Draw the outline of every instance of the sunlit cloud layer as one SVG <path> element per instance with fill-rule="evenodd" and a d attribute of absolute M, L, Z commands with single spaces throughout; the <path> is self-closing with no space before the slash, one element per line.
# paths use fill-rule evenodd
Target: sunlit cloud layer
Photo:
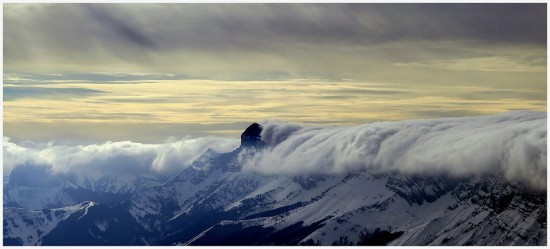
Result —
<path fill-rule="evenodd" d="M 302 81 L 219 81 L 191 80 L 173 81 L 167 80 L 152 83 L 114 84 L 72 83 L 57 83 L 44 86 L 4 86 L 4 131 L 15 139 L 31 139 L 35 135 L 27 129 L 22 129 L 21 123 L 35 122 L 34 130 L 42 123 L 60 124 L 58 130 L 49 130 L 43 138 L 49 140 L 69 131 L 61 125 L 68 122 L 77 125 L 88 123 L 93 125 L 84 126 L 73 132 L 87 134 L 126 132 L 141 124 L 169 129 L 158 139 L 164 139 L 169 136 L 190 135 L 196 128 L 186 127 L 185 124 L 212 125 L 206 133 L 237 137 L 251 122 L 265 120 L 278 120 L 311 124 L 336 125 L 356 125 L 373 121 L 480 115 L 515 110 L 546 110 L 546 93 L 531 89 L 495 89 L 484 87 L 457 87 L 451 92 L 446 86 L 414 87 L 405 85 L 356 82 Z M 130 138 L 143 141 L 146 133 L 155 131 L 149 127 L 141 127 Z M 104 126 L 106 122 L 115 126 Z M 108 140 L 113 138 L 103 137 Z"/>
<path fill-rule="evenodd" d="M 14 141 L 27 140 L 78 139 L 97 142 L 109 140 L 130 140 L 144 142 L 159 142 L 170 136 L 198 136 L 211 134 L 235 137 L 253 121 L 270 120 L 327 125 L 356 125 L 373 121 L 482 115 L 512 110 L 546 111 L 546 4 L 4 4 L 4 133 Z"/>

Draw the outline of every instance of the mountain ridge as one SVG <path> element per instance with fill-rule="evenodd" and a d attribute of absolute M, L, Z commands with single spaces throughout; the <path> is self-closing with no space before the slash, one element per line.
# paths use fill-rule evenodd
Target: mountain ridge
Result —
<path fill-rule="evenodd" d="M 58 222 L 52 229 L 29 241 L 19 238 L 24 244 L 45 245 L 379 245 L 543 245 L 547 243 L 546 226 L 546 189 L 534 189 L 530 184 L 521 180 L 510 180 L 501 172 L 477 174 L 451 174 L 442 172 L 424 173 L 409 173 L 397 170 L 381 171 L 374 168 L 359 168 L 345 172 L 336 172 L 268 174 L 249 169 L 250 160 L 273 152 L 277 146 L 288 144 L 289 140 L 305 135 L 312 130 L 291 126 L 284 140 L 270 134 L 280 128 L 257 124 L 243 138 L 247 140 L 231 153 L 207 153 L 164 183 L 143 189 L 122 200 L 109 203 L 98 203 L 76 211 Z M 4 224 L 5 230 L 13 231 L 13 222 Z M 13 213 L 15 209 L 4 207 L 4 212 Z M 12 232 L 5 240 L 11 241 L 15 238 Z M 261 146 L 254 145 L 259 139 Z"/>

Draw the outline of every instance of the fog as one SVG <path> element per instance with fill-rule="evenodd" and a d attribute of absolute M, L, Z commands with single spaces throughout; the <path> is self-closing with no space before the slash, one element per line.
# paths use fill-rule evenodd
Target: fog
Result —
<path fill-rule="evenodd" d="M 547 156 L 546 132 L 547 128 L 546 113 L 517 111 L 488 116 L 392 122 L 379 122 L 350 128 L 338 127 L 317 128 L 277 122 L 263 122 L 262 139 L 269 145 L 267 149 L 257 153 L 252 158 L 243 161 L 243 169 L 269 175 L 288 174 L 327 174 L 340 173 L 358 170 L 369 170 L 373 172 L 399 172 L 407 174 L 446 174 L 454 176 L 461 176 L 491 174 L 502 174 L 509 180 L 518 180 L 537 188 L 546 188 Z"/>
<path fill-rule="evenodd" d="M 9 174 L 13 168 L 19 165 L 43 165 L 50 168 L 50 173 L 56 174 L 71 173 L 77 173 L 97 175 L 140 175 L 169 176 L 174 175 L 190 165 L 208 150 L 219 153 L 230 152 L 239 146 L 239 139 L 221 139 L 210 137 L 191 139 L 184 139 L 176 141 L 167 141 L 162 144 L 145 144 L 127 141 L 115 142 L 107 142 L 99 144 L 75 146 L 57 145 L 50 143 L 39 143 L 27 142 L 20 145 L 10 142 L 9 138 L 4 137 L 4 175 Z"/>
<path fill-rule="evenodd" d="M 266 145 L 263 149 L 239 158 L 243 170 L 265 175 L 338 174 L 360 170 L 367 170 L 375 173 L 398 172 L 405 174 L 445 174 L 453 176 L 465 176 L 491 174 L 499 174 L 512 181 L 520 181 L 538 189 L 546 189 L 547 171 L 546 112 L 517 111 L 488 116 L 372 123 L 354 127 L 331 127 L 305 126 L 280 122 L 266 121 L 260 122 L 263 128 L 261 136 Z M 34 165 L 47 168 L 46 172 L 53 174 L 75 173 L 97 175 L 139 175 L 172 176 L 189 166 L 208 151 L 223 153 L 235 150 L 239 145 L 239 140 L 208 137 L 167 141 L 161 144 L 146 144 L 127 141 L 75 146 L 28 142 L 17 144 L 4 137 L 4 175 L 9 175 L 12 169 L 21 165 Z"/>

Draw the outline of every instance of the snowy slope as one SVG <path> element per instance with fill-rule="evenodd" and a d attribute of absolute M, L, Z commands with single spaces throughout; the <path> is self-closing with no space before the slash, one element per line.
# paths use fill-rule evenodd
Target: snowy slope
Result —
<path fill-rule="evenodd" d="M 86 176 L 74 174 L 65 175 L 61 174 L 52 174 L 43 168 L 31 165 L 25 165 L 15 168 L 10 177 L 8 183 L 4 185 L 3 202 L 3 207 L 19 207 L 40 210 L 50 208 L 59 208 L 74 205 L 86 201 L 94 201 L 102 203 L 106 203 L 125 199 L 132 194 L 153 186 L 161 184 L 160 180 L 131 175 L 111 176 Z"/>
<path fill-rule="evenodd" d="M 64 190 L 73 186 L 66 186 L 42 187 L 14 186 L 9 186 L 4 189 L 4 207 L 21 207 L 38 210 L 48 208 L 63 207 L 73 205 L 75 204 L 75 202 L 68 193 Z"/>
<path fill-rule="evenodd" d="M 544 194 L 533 195 L 522 193 L 521 186 L 503 185 L 504 189 L 494 189 L 494 197 L 510 186 L 516 188 L 510 194 L 494 198 L 493 202 L 482 202 L 476 194 L 464 197 L 467 187 L 478 188 L 489 181 L 484 179 L 472 181 L 465 179 L 439 192 L 443 195 L 428 196 L 418 192 L 412 194 L 417 195 L 416 202 L 410 202 L 410 197 L 402 193 L 398 194 L 388 184 L 393 177 L 387 176 L 376 178 L 366 172 L 338 177 L 332 177 L 317 182 L 317 186 L 307 189 L 291 184 L 280 185 L 278 189 L 255 194 L 272 197 L 255 204 L 263 209 L 251 211 L 230 220 L 224 220 L 208 228 L 197 236 L 180 243 L 195 245 L 230 244 L 318 244 L 323 245 L 360 244 L 367 240 L 368 234 L 374 234 L 377 230 L 403 234 L 388 244 L 397 245 L 537 245 L 546 244 L 546 211 Z M 425 183 L 427 188 L 436 188 L 449 179 L 442 179 L 431 184 Z M 254 235 L 255 240 L 243 242 L 242 237 L 249 237 Z M 259 200 L 251 196 L 237 202 L 242 203 L 248 200 Z M 238 204 L 229 204 L 228 210 L 239 208 Z M 512 195 L 511 202 L 502 201 Z M 303 232 L 303 236 L 293 236 Z M 264 231 L 258 234 L 258 230 Z"/>
<path fill-rule="evenodd" d="M 320 138 L 311 133 L 321 130 L 306 129 L 302 132 L 296 127 L 281 129 L 287 132 L 284 139 L 270 137 L 276 144 L 260 140 L 258 125 L 246 130 L 242 137 L 247 142 L 231 153 L 205 155 L 180 173 L 162 184 L 139 190 L 127 199 L 116 202 L 94 205 L 68 216 L 40 237 L 37 233 L 15 230 L 10 236 L 34 235 L 27 243 L 45 245 L 547 245 L 546 189 L 540 189 L 540 177 L 533 183 L 525 180 L 526 174 L 520 177 L 510 176 L 518 166 L 497 164 L 515 162 L 509 153 L 520 153 L 523 162 L 531 162 L 538 168 L 546 165 L 537 159 L 546 158 L 537 144 L 547 136 L 540 132 L 543 115 L 525 114 L 529 126 L 535 127 L 536 143 L 527 141 L 520 134 L 533 134 L 517 123 L 523 123 L 525 118 L 517 113 L 473 120 L 477 124 L 484 120 L 494 120 L 500 128 L 507 127 L 509 121 L 519 130 L 516 135 L 522 142 L 509 142 L 515 147 L 502 152 L 503 160 L 494 160 L 493 156 L 481 157 L 493 165 L 476 173 L 471 166 L 464 166 L 466 171 L 407 172 L 400 170 L 382 170 L 376 167 L 352 167 L 346 170 L 327 173 L 326 167 L 314 173 L 310 168 L 306 173 L 288 171 L 288 167 L 302 167 L 287 160 L 306 162 L 319 159 L 312 151 L 325 151 L 335 158 L 331 163 L 351 163 L 345 160 L 360 155 L 375 158 L 370 152 L 388 150 L 388 144 L 397 143 L 392 137 L 400 131 L 384 132 L 377 128 L 373 134 L 370 126 L 360 136 L 345 140 L 345 145 L 327 145 L 328 138 L 344 133 L 339 130 L 320 131 Z M 263 164 L 272 155 L 290 155 L 268 173 L 264 170 L 251 170 L 250 158 Z M 365 155 L 360 149 L 345 151 L 346 146 L 365 142 L 380 144 L 369 144 Z M 438 133 L 450 127 L 447 123 L 462 123 L 451 118 L 450 122 L 439 121 L 428 123 L 436 124 Z M 423 139 L 417 138 L 405 143 L 411 146 L 415 143 L 425 144 L 435 138 L 428 136 Z M 320 146 L 330 146 L 329 151 L 316 146 L 300 147 L 313 141 Z M 287 152 L 278 151 L 277 143 L 284 145 Z M 465 157 L 469 155 L 454 151 L 454 157 Z M 502 148 L 499 144 L 489 148 L 494 152 Z M 284 173 L 275 173 L 279 166 L 284 167 Z M 308 156 L 301 158 L 296 153 L 307 152 Z M 408 129 L 417 124 L 401 123 Z M 523 160 L 525 155 L 539 158 Z M 499 141 L 483 142 L 488 146 Z M 288 139 L 298 146 L 289 146 Z M 343 160 L 337 153 L 347 155 Z M 398 143 L 401 151 L 406 146 Z M 49 186 L 58 186 L 54 183 L 47 182 Z M 258 155 L 265 157 L 258 161 Z"/>
<path fill-rule="evenodd" d="M 92 201 L 102 203 L 108 203 L 117 202 L 121 200 L 126 199 L 131 195 L 127 194 L 119 194 L 104 192 L 98 192 L 85 189 L 68 182 L 63 182 L 56 186 L 32 186 L 8 185 L 4 187 L 4 195 L 3 197 L 4 207 L 17 207 L 38 210 L 57 208 L 71 206 L 86 201 Z"/>
<path fill-rule="evenodd" d="M 108 212 L 93 214 L 93 222 L 71 224 L 96 229 L 94 237 L 105 237 L 109 231 L 101 228 L 112 226 L 109 216 L 114 212 L 128 213 L 144 229 L 132 239 L 133 243 L 158 245 L 177 244 L 201 245 L 232 244 L 268 245 L 273 244 L 315 244 L 328 245 L 373 243 L 373 237 L 392 245 L 541 245 L 546 244 L 546 193 L 530 191 L 524 184 L 506 182 L 500 176 L 462 178 L 407 176 L 396 174 L 373 174 L 365 171 L 329 176 L 265 176 L 250 172 L 228 170 L 227 164 L 211 165 L 205 168 L 188 169 L 165 184 L 140 193 Z"/>
<path fill-rule="evenodd" d="M 47 234 L 60 222 L 64 220 L 72 214 L 80 210 L 85 210 L 95 204 L 92 202 L 84 202 L 77 205 L 54 209 L 34 210 L 25 208 L 3 207 L 4 233 L 4 245 L 37 245 L 40 239 Z"/>
<path fill-rule="evenodd" d="M 77 186 L 86 189 L 98 192 L 103 192 L 121 194 L 130 194 L 138 192 L 147 188 L 159 185 L 165 180 L 163 179 L 158 179 L 150 177 L 135 175 L 119 175 L 117 176 L 101 175 L 96 176 L 86 175 L 82 174 L 74 174 L 64 177 L 65 180 L 72 183 Z"/>

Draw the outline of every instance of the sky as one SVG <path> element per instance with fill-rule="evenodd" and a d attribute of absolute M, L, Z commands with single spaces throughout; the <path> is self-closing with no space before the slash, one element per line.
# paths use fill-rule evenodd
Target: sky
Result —
<path fill-rule="evenodd" d="M 354 126 L 371 122 L 485 115 L 515 110 L 547 111 L 547 21 L 546 4 L 283 4 L 94 4 L 3 4 L 3 114 L 4 136 L 13 142 L 31 141 L 82 144 L 110 141 L 132 141 L 144 143 L 157 143 L 172 138 L 211 136 L 237 138 L 250 123 L 266 120 L 321 126 Z"/>

